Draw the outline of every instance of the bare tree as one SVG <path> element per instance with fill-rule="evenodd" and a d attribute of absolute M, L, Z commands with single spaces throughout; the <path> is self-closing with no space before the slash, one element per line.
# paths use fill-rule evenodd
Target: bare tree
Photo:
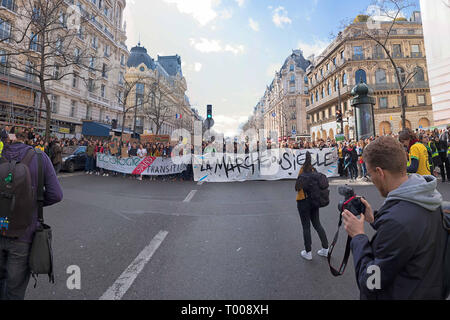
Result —
<path fill-rule="evenodd" d="M 383 53 L 386 55 L 395 73 L 397 83 L 401 98 L 402 128 L 406 129 L 406 111 L 407 103 L 405 91 L 411 81 L 416 75 L 418 71 L 418 65 L 413 63 L 407 63 L 400 66 L 399 59 L 403 59 L 403 55 L 390 49 L 390 41 L 393 37 L 395 28 L 403 22 L 407 20 L 401 16 L 407 10 L 416 6 L 412 1 L 406 0 L 376 0 L 369 8 L 371 15 L 362 15 L 358 16 L 353 23 L 344 25 L 345 31 L 339 33 L 338 38 L 349 41 L 355 40 L 368 39 L 376 44 L 376 50 L 380 50 L 375 55 Z M 368 51 L 373 48 L 363 48 L 362 51 Z"/>
<path fill-rule="evenodd" d="M 126 119 L 126 115 L 131 111 L 137 112 L 138 109 L 143 106 L 149 102 L 148 97 L 145 93 L 140 93 L 138 89 L 140 84 L 145 85 L 145 83 L 149 81 L 148 77 L 144 75 L 140 75 L 127 79 L 123 79 L 123 84 L 119 84 L 116 89 L 118 101 L 122 108 L 122 123 L 120 145 L 122 145 L 123 139 L 124 130 Z"/>
<path fill-rule="evenodd" d="M 173 102 L 171 98 L 176 94 L 172 88 L 170 84 L 163 80 L 163 77 L 158 73 L 157 77 L 153 79 L 149 87 L 147 94 L 148 99 L 149 103 L 143 106 L 143 112 L 144 116 L 154 123 L 156 128 L 156 135 L 158 135 L 164 123 L 171 120 L 175 117 L 175 110 L 181 108 L 181 106 Z"/>
<path fill-rule="evenodd" d="M 45 102 L 46 112 L 46 141 L 50 140 L 50 132 L 52 112 L 52 104 L 49 98 L 50 91 L 48 86 L 53 82 L 58 82 L 71 75 L 75 76 L 86 82 L 91 90 L 95 88 L 95 81 L 105 75 L 109 68 L 99 62 L 102 56 L 97 51 L 97 46 L 94 40 L 90 45 L 78 41 L 85 39 L 85 30 L 91 28 L 95 22 L 95 14 L 80 11 L 75 5 L 69 6 L 65 0 L 21 0 L 16 9 L 17 14 L 11 30 L 11 34 L 6 41 L 9 43 L 6 55 L 8 59 L 8 68 L 24 73 L 29 77 L 38 79 L 41 93 L 41 99 Z"/>

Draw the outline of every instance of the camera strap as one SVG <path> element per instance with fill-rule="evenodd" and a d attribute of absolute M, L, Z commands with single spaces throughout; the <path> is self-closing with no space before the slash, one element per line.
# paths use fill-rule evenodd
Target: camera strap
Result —
<path fill-rule="evenodd" d="M 342 214 L 340 214 L 339 222 L 338 225 L 338 229 L 330 246 L 329 251 L 327 258 L 331 273 L 336 277 L 341 276 L 344 274 L 348 261 L 350 254 L 350 246 L 352 238 L 348 235 L 345 251 L 344 257 L 339 268 L 339 270 L 336 270 L 331 264 L 331 256 L 339 237 L 339 234 L 340 228 L 342 224 Z M 352 197 L 343 204 L 343 208 L 354 199 L 357 197 Z"/>

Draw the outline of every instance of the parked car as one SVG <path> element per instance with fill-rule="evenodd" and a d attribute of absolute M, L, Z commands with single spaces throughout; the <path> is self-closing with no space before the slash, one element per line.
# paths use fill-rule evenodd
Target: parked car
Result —
<path fill-rule="evenodd" d="M 85 146 L 80 146 L 72 153 L 63 157 L 63 163 L 62 170 L 72 173 L 77 170 L 84 169 L 85 167 L 86 160 L 87 156 L 86 153 L 87 147 Z"/>

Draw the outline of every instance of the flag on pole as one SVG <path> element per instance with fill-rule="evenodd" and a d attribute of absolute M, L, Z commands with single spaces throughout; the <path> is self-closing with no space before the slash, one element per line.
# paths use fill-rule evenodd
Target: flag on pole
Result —
<path fill-rule="evenodd" d="M 176 114 L 176 119 L 181 119 L 182 118 L 182 114 Z"/>

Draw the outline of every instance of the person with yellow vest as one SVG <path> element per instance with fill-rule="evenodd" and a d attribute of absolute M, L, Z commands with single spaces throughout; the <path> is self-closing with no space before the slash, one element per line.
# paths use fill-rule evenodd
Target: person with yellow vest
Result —
<path fill-rule="evenodd" d="M 4 146 L 4 142 L 8 139 L 8 135 L 6 131 L 7 130 L 1 129 L 0 132 L 0 156 L 1 158 L 2 154 L 5 144 Z"/>
<path fill-rule="evenodd" d="M 409 165 L 406 171 L 410 174 L 416 173 L 423 176 L 432 175 L 429 167 L 428 152 L 427 148 L 422 144 L 414 133 L 410 129 L 406 129 L 400 133 L 399 137 L 399 141 L 408 149 L 409 155 Z"/>

